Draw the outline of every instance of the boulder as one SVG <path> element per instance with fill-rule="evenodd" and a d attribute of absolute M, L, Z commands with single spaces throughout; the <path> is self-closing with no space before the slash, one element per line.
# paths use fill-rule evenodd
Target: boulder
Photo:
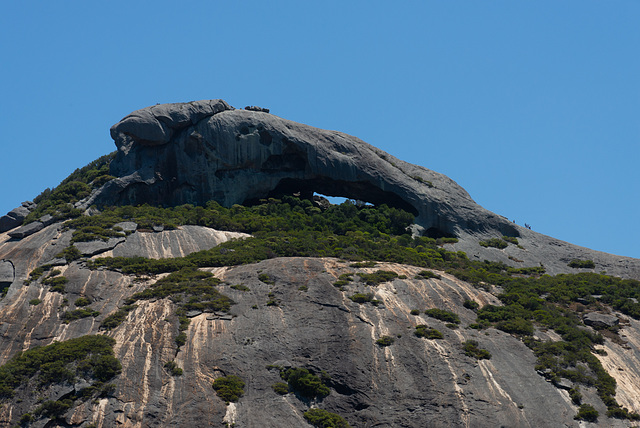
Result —
<path fill-rule="evenodd" d="M 123 232 L 127 233 L 131 233 L 136 231 L 137 227 L 137 223 L 128 221 L 129 222 L 121 222 L 114 224 L 114 228 L 118 227 L 122 229 Z"/>
<path fill-rule="evenodd" d="M 583 316 L 583 323 L 596 329 L 600 329 L 612 327 L 619 325 L 619 319 L 614 315 L 604 314 L 595 312 L 591 312 Z"/>
<path fill-rule="evenodd" d="M 116 238 L 111 238 L 107 241 L 103 241 L 99 240 L 88 242 L 78 242 L 74 244 L 83 256 L 90 257 L 94 256 L 113 249 L 119 244 L 125 241 L 125 237 L 114 237 Z"/>
<path fill-rule="evenodd" d="M 38 232 L 44 228 L 44 224 L 39 221 L 35 221 L 10 232 L 8 234 L 11 238 L 18 239 L 22 239 L 35 233 Z"/>
<path fill-rule="evenodd" d="M 5 215 L 0 218 L 0 232 L 5 232 L 9 230 L 13 229 L 19 226 L 23 223 L 24 219 L 30 212 L 30 210 L 24 206 L 19 207 L 15 208 Z"/>

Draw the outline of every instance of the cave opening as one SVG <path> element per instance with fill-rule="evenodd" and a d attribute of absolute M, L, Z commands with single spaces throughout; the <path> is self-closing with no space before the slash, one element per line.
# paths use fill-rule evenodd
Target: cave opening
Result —
<path fill-rule="evenodd" d="M 332 197 L 336 202 L 340 203 L 347 199 L 356 201 L 356 203 L 364 206 L 369 205 L 378 206 L 383 204 L 404 210 L 415 216 L 418 216 L 418 210 L 393 192 L 385 191 L 367 182 L 356 182 L 337 180 L 326 177 L 319 177 L 314 179 L 298 179 L 286 178 L 281 180 L 275 188 L 268 193 L 267 198 L 280 198 L 287 195 L 295 195 L 301 198 L 312 200 L 315 194 L 325 197 L 332 203 Z M 250 204 L 257 201 L 245 201 L 245 204 Z"/>

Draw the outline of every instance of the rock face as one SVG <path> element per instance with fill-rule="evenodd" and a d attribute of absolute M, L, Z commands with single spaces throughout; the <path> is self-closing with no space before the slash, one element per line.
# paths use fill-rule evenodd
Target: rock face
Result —
<path fill-rule="evenodd" d="M 111 164 L 111 174 L 120 178 L 107 184 L 88 204 L 137 204 L 142 203 L 176 205 L 187 203 L 202 204 L 213 199 L 225 206 L 244 203 L 272 196 L 297 193 L 310 198 L 316 192 L 330 196 L 342 196 L 378 204 L 385 203 L 406 209 L 418 216 L 416 222 L 425 228 L 427 234 L 437 237 L 458 235 L 462 231 L 494 230 L 504 235 L 519 236 L 518 229 L 506 220 L 478 206 L 462 188 L 444 175 L 402 161 L 356 138 L 339 132 L 323 130 L 283 119 L 267 113 L 262 109 L 235 110 L 222 100 L 213 100 L 179 104 L 159 105 L 136 111 L 112 127 L 111 133 L 118 149 L 117 157 Z"/>
<path fill-rule="evenodd" d="M 121 326 L 107 333 L 98 329 L 101 322 L 130 296 L 149 287 L 150 283 L 111 271 L 91 271 L 76 261 L 58 268 L 69 281 L 64 293 L 51 292 L 37 281 L 22 286 L 28 270 L 49 260 L 54 251 L 68 242 L 70 232 L 52 225 L 20 241 L 8 241 L 0 246 L 0 270 L 4 273 L 10 259 L 18 263 L 17 275 L 6 298 L 0 302 L 0 364 L 23 349 L 89 334 L 106 334 L 116 339 L 115 353 L 124 370 L 114 381 L 116 388 L 113 396 L 79 404 L 60 421 L 46 426 L 93 424 L 99 427 L 225 426 L 309 427 L 301 416 L 310 404 L 344 416 L 353 427 L 393 426 L 402 427 L 492 427 L 497 426 L 532 427 L 580 426 L 573 418 L 577 410 L 564 392 L 535 371 L 536 356 L 519 340 L 498 330 L 479 331 L 465 328 L 475 321 L 475 313 L 461 304 L 468 298 L 483 304 L 500 304 L 494 295 L 439 271 L 441 279 L 414 279 L 421 268 L 388 263 L 369 268 L 350 267 L 348 262 L 327 258 L 277 258 L 249 265 L 206 269 L 225 282 L 218 289 L 235 301 L 231 316 L 197 311 L 187 312 L 190 322 L 185 345 L 178 349 L 175 342 L 174 310 L 172 300 L 140 301 Z M 193 226 L 173 231 L 134 233 L 112 250 L 144 256 L 175 257 L 210 246 L 216 232 Z M 326 398 L 309 403 L 293 394 L 279 396 L 271 387 L 281 380 L 277 371 L 266 367 L 273 364 L 308 368 L 328 374 L 331 392 Z M 640 344 L 630 340 L 626 349 L 607 340 L 606 362 L 619 380 L 617 399 L 633 410 L 639 411 L 635 387 L 640 381 Z M 233 373 L 246 381 L 243 399 L 227 406 L 210 388 L 214 378 Z M 404 277 L 372 287 L 354 281 L 341 290 L 332 285 L 344 273 L 370 273 L 379 269 L 393 271 Z M 36 396 L 19 392 L 18 399 L 0 407 L 0 424 L 10 426 L 35 403 Z M 71 303 L 83 295 L 101 315 L 63 324 L 59 319 L 67 301 Z M 444 308 L 459 314 L 461 327 L 451 330 L 445 323 L 423 315 L 410 315 L 410 308 Z M 463 354 L 462 342 L 475 339 L 493 358 L 479 361 Z M 419 338 L 412 333 L 420 323 L 437 329 L 445 335 L 441 341 Z M 373 292 L 380 305 L 356 304 L 347 297 L 356 292 Z M 582 393 L 602 414 L 606 411 L 593 388 L 582 387 Z M 183 376 L 172 376 L 163 364 L 174 360 L 184 371 Z M 69 394 L 75 385 L 53 391 L 46 399 L 57 400 Z M 629 337 L 640 337 L 637 321 L 622 330 Z M 375 341 L 384 335 L 396 338 L 391 346 L 381 347 Z M 602 419 L 607 426 L 626 427 L 626 421 Z M 43 302 L 33 307 L 28 301 L 37 298 Z M 266 274 L 272 284 L 260 280 Z M 232 288 L 239 283 L 247 289 Z"/>
<path fill-rule="evenodd" d="M 573 427 L 596 426 L 574 420 L 577 409 L 567 390 L 576 385 L 566 378 L 550 379 L 544 371 L 536 371 L 536 356 L 516 337 L 496 329 L 475 330 L 476 312 L 463 304 L 467 300 L 499 306 L 500 287 L 475 286 L 441 271 L 438 278 L 424 279 L 420 267 L 389 263 L 367 267 L 332 258 L 282 257 L 244 265 L 204 269 L 222 281 L 216 288 L 235 302 L 229 314 L 198 307 L 177 315 L 180 299 L 155 297 L 128 305 L 131 296 L 150 289 L 162 275 L 137 277 L 106 269 L 90 270 L 86 259 L 69 262 L 58 255 L 71 243 L 73 231 L 47 217 L 0 235 L 0 304 L 0 365 L 25 350 L 91 334 L 103 334 L 115 339 L 114 353 L 122 365 L 122 373 L 113 379 L 113 393 L 75 401 L 73 408 L 55 417 L 38 416 L 29 427 L 125 427 L 244 426 L 312 428 L 301 415 L 312 406 L 344 416 L 353 427 Z M 420 226 L 414 231 L 433 236 L 457 235 L 459 241 L 444 248 L 466 252 L 470 258 L 496 260 L 518 267 L 544 265 L 548 273 L 604 271 L 628 278 L 640 278 L 640 262 L 571 245 L 519 227 L 477 205 L 454 181 L 433 171 L 401 161 L 355 138 L 338 132 L 321 130 L 281 119 L 258 107 L 237 111 L 222 100 L 160 105 L 135 112 L 111 128 L 119 153 L 111 165 L 115 178 L 78 205 L 87 208 L 94 204 L 203 204 L 212 198 L 226 206 L 262 198 L 297 193 L 311 199 L 313 192 L 399 206 L 415 213 Z M 139 230 L 133 221 L 117 223 L 127 236 L 75 245 L 83 257 L 179 257 L 248 235 L 196 226 Z M 640 322 L 613 311 L 611 315 L 588 313 L 583 322 L 598 329 L 617 325 L 618 339 L 605 338 L 597 358 L 617 383 L 616 400 L 631 411 L 640 412 Z M 65 400 L 89 384 L 80 380 L 36 392 L 25 386 L 0 406 L 0 428 L 28 423 L 24 416 L 46 401 Z M 274 366 L 306 368 L 325 375 L 330 392 L 325 398 L 308 399 L 292 393 L 277 395 L 272 386 L 282 380 Z M 213 392 L 212 381 L 225 375 L 239 375 L 246 383 L 240 402 L 227 404 Z M 593 386 L 579 385 L 582 396 L 600 412 L 599 426 L 629 427 L 637 422 L 605 417 L 607 409 Z M 29 273 L 46 264 L 67 280 L 56 291 L 44 278 L 32 279 Z M 395 272 L 396 278 L 375 286 L 366 285 L 357 275 L 380 270 Z M 426 316 L 422 311 L 431 307 L 451 311 L 461 319 L 458 327 Z M 471 339 L 492 355 L 491 360 L 478 360 L 465 354 L 462 344 Z M 111 330 L 100 330 L 101 322 L 128 303 L 124 322 Z M 519 239 L 502 249 L 478 245 L 480 241 L 505 235 Z M 443 339 L 426 339 L 413 334 L 421 324 L 441 331 Z M 100 313 L 68 322 L 63 315 L 79 306 Z M 572 259 L 594 260 L 594 269 L 574 269 L 567 266 Z M 356 293 L 371 293 L 377 304 L 358 304 L 349 298 Z M 540 340 L 558 340 L 553 331 L 535 331 Z M 171 374 L 167 361 L 184 370 L 181 376 Z M 185 318 L 184 344 L 179 347 L 176 341 Z M 346 275 L 354 279 L 337 288 L 335 283 Z M 320 196 L 314 199 L 318 208 L 330 203 Z M 376 341 L 387 335 L 392 342 L 384 347 Z M 89 306 L 77 303 L 82 296 Z"/>
<path fill-rule="evenodd" d="M 22 203 L 20 207 L 15 208 L 5 215 L 0 218 L 0 233 L 5 232 L 14 228 L 21 225 L 28 214 L 35 208 L 35 204 L 31 201 L 27 201 Z"/>
<path fill-rule="evenodd" d="M 92 205 L 149 204 L 170 206 L 188 203 L 199 205 L 214 200 L 227 207 L 264 198 L 295 194 L 311 199 L 314 192 L 330 196 L 339 196 L 379 204 L 385 203 L 415 213 L 418 227 L 412 232 L 433 237 L 456 236 L 460 241 L 451 248 L 466 252 L 470 258 L 494 260 L 516 267 L 543 265 L 549 274 L 576 272 L 567 266 L 572 259 L 592 259 L 597 267 L 592 271 L 640 278 L 640 261 L 586 249 L 531 231 L 485 209 L 474 202 L 466 191 L 449 178 L 431 170 L 402 161 L 350 135 L 320 129 L 283 119 L 258 108 L 238 111 L 221 99 L 186 103 L 159 105 L 136 111 L 112 127 L 111 134 L 119 151 L 111 166 L 111 174 L 118 178 L 107 183 L 81 205 L 86 208 Z M 480 241 L 504 236 L 517 237 L 520 245 L 510 245 L 505 250 L 479 246 Z"/>

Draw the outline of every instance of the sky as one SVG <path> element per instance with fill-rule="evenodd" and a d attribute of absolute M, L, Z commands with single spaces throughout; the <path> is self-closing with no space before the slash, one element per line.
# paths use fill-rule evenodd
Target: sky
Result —
<path fill-rule="evenodd" d="M 272 114 L 298 122 L 351 134 L 401 159 L 443 173 L 465 188 L 477 203 L 522 225 L 527 222 L 535 231 L 582 246 L 619 255 L 640 258 L 640 192 L 640 2 L 636 0 L 609 2 L 589 0 L 488 1 L 467 0 L 445 1 L 232 1 L 26 1 L 0 3 L 0 128 L 0 215 L 59 183 L 74 170 L 116 149 L 108 129 L 130 112 L 153 104 L 222 98 L 238 109 L 250 104 L 270 108 Z"/>

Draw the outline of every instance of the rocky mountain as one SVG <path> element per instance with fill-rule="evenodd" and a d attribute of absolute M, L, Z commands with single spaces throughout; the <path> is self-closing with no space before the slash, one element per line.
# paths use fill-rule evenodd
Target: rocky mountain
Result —
<path fill-rule="evenodd" d="M 479 427 L 636 426 L 640 417 L 640 260 L 585 249 L 523 228 L 477 205 L 467 192 L 446 176 L 396 158 L 352 136 L 288 121 L 259 108 L 235 109 L 222 100 L 151 106 L 130 114 L 110 129 L 118 151 L 78 170 L 58 186 L 0 218 L 0 426 L 67 427 L 227 426 L 296 427 L 395 427 L 454 426 Z M 345 197 L 357 202 L 332 205 L 321 195 Z"/>

